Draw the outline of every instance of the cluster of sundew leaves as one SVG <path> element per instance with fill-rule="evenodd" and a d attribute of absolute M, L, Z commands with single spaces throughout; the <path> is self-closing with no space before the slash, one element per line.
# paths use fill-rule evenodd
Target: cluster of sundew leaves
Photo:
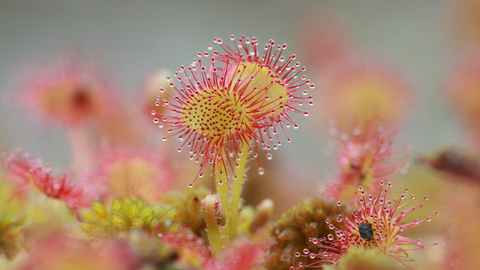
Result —
<path fill-rule="evenodd" d="M 350 120 L 350 125 L 346 127 L 340 127 L 337 121 L 332 120 L 330 131 L 332 135 L 338 136 L 338 141 L 341 147 L 338 149 L 337 166 L 337 175 L 330 179 L 326 185 L 321 185 L 321 196 L 329 199 L 346 201 L 353 197 L 351 195 L 360 184 L 368 191 L 373 192 L 378 191 L 378 183 L 383 179 L 388 179 L 398 172 L 405 173 L 409 164 L 409 156 L 405 155 L 402 159 L 395 161 L 390 159 L 410 148 L 410 144 L 400 147 L 396 147 L 393 138 L 397 134 L 396 125 L 392 124 L 388 125 L 378 117 L 374 117 L 363 123 L 358 123 L 353 114 Z"/>
<path fill-rule="evenodd" d="M 355 191 L 355 211 L 351 214 L 344 208 L 341 202 L 336 203 L 342 210 L 344 215 L 340 214 L 334 219 L 327 219 L 326 222 L 331 230 L 334 230 L 334 234 L 329 233 L 326 237 L 309 239 L 320 252 L 316 251 L 312 251 L 306 248 L 303 253 L 298 252 L 294 255 L 297 257 L 309 258 L 315 261 L 308 264 L 302 263 L 291 269 L 302 269 L 305 267 L 318 267 L 323 264 L 336 265 L 341 258 L 352 248 L 363 247 L 369 249 L 373 249 L 379 252 L 387 255 L 409 268 L 405 263 L 410 261 L 407 252 L 424 248 L 431 245 L 422 244 L 420 240 L 414 241 L 406 237 L 400 235 L 403 231 L 417 226 L 423 223 L 431 221 L 431 216 L 421 220 L 416 219 L 414 222 L 403 222 L 404 218 L 417 209 L 424 205 L 420 204 L 428 199 L 427 195 L 420 201 L 404 209 L 415 197 L 412 194 L 406 202 L 402 202 L 407 197 L 408 187 L 404 190 L 399 199 L 395 201 L 388 198 L 389 189 L 393 186 L 390 182 L 385 185 L 383 180 L 378 184 L 381 186 L 378 195 L 375 197 L 371 194 L 367 196 L 364 189 L 359 185 L 359 194 Z M 438 210 L 435 215 L 439 214 Z M 437 246 L 436 242 L 433 246 Z"/>
<path fill-rule="evenodd" d="M 328 118 L 332 117 L 337 119 L 341 124 L 348 125 L 350 118 L 349 112 L 355 113 L 357 122 L 363 124 L 380 115 L 387 123 L 391 123 L 399 119 L 404 119 L 410 114 L 413 97 L 411 82 L 395 67 L 384 61 L 380 62 L 374 59 L 361 57 L 343 62 L 341 65 L 336 67 L 336 72 L 331 72 L 325 82 L 322 86 L 325 90 L 322 96 L 321 103 L 322 111 Z"/>
<path fill-rule="evenodd" d="M 8 260 L 13 259 L 20 249 L 20 235 L 22 231 L 23 227 L 24 220 L 15 216 L 15 215 L 2 211 L 4 212 L 0 212 L 0 254 L 4 253 Z"/>
<path fill-rule="evenodd" d="M 237 48 L 243 48 L 246 52 L 249 60 L 245 63 L 242 57 L 238 58 L 242 65 L 237 63 L 236 68 L 244 70 L 239 73 L 231 73 L 232 82 L 239 80 L 244 87 L 244 94 L 248 89 L 249 85 L 254 85 L 258 88 L 264 88 L 264 93 L 269 96 L 264 100 L 273 99 L 273 101 L 252 103 L 249 109 L 256 112 L 257 121 L 252 124 L 252 129 L 258 128 L 256 135 L 250 138 L 262 143 L 265 148 L 269 149 L 261 133 L 267 134 L 275 149 L 276 145 L 268 130 L 272 129 L 275 136 L 277 125 L 283 127 L 293 124 L 294 127 L 298 127 L 288 116 L 287 111 L 300 112 L 291 105 L 300 105 L 307 102 L 301 101 L 293 102 L 289 100 L 292 96 L 287 96 L 288 89 L 283 85 L 285 78 L 292 80 L 296 78 L 300 71 L 295 74 L 295 69 L 299 64 L 294 67 L 287 65 L 278 66 L 267 61 L 279 60 L 281 53 L 286 46 L 277 47 L 277 53 L 273 52 L 275 43 L 271 41 L 266 45 L 264 54 L 259 58 L 256 48 L 257 43 L 255 39 L 251 42 L 242 37 L 240 44 Z M 80 225 L 86 233 L 96 237 L 115 236 L 119 234 L 128 232 L 133 229 L 140 228 L 152 231 L 168 219 L 172 219 L 176 215 L 172 207 L 146 205 L 139 199 L 127 197 L 123 200 L 115 199 L 109 208 L 98 202 L 93 203 L 91 210 L 84 212 L 85 221 Z M 295 240 L 299 234 L 310 235 L 319 230 L 315 220 L 320 220 L 321 212 L 325 209 L 312 211 L 319 203 L 315 200 L 298 207 L 298 213 L 294 212 L 291 217 L 285 217 L 285 220 L 278 222 L 279 227 L 285 226 L 281 232 L 277 234 L 278 238 L 284 240 Z M 186 199 L 185 207 L 192 216 L 196 218 L 196 197 Z M 285 229 L 292 220 L 293 224 L 290 228 L 304 226 L 303 231 L 299 233 Z M 230 52 L 226 49 L 228 57 L 237 55 L 234 51 Z M 265 79 L 270 77 L 275 78 L 270 84 Z M 255 97 L 257 89 L 252 89 L 252 94 L 251 98 Z M 232 116 L 235 120 L 242 115 L 237 113 Z M 192 222 L 187 219 L 186 224 L 195 224 L 198 219 Z M 313 216 L 313 221 L 308 223 L 308 215 Z M 287 63 L 291 62 L 296 57 L 289 57 Z M 309 242 L 313 243 L 312 237 L 308 237 Z M 192 119 L 187 116 L 181 120 Z M 221 104 L 214 101 L 212 104 L 216 105 Z M 253 50 L 249 51 L 251 43 Z M 249 77 L 253 81 L 248 83 Z M 244 103 L 242 110 L 246 109 Z M 296 92 L 303 89 L 295 89 Z M 313 103 L 309 97 L 309 103 Z M 279 139 L 276 144 L 280 145 Z M 229 150 L 235 149 L 236 145 Z M 216 42 L 223 43 L 217 39 Z M 365 236 L 360 237 L 366 240 Z M 277 68 L 277 70 L 267 70 Z M 285 95 L 281 92 L 285 90 Z M 358 226 L 360 235 L 362 234 Z M 226 103 L 231 102 L 227 99 Z M 283 71 L 287 73 L 282 75 Z"/>
<path fill-rule="evenodd" d="M 326 237 L 331 231 L 326 221 L 327 219 L 336 220 L 337 215 L 343 212 L 335 203 L 323 200 L 316 197 L 299 203 L 282 214 L 278 220 L 273 224 L 272 235 L 276 242 L 269 250 L 266 257 L 266 268 L 272 270 L 277 270 L 288 269 L 301 263 L 306 264 L 310 261 L 308 258 L 294 256 L 298 252 L 302 252 L 306 249 L 318 251 L 321 250 L 310 241 L 314 238 Z M 334 224 L 339 225 L 339 223 Z"/>
<path fill-rule="evenodd" d="M 308 114 L 295 108 L 294 105 L 313 104 L 312 97 L 302 97 L 315 86 L 304 76 L 298 77 L 305 67 L 299 69 L 300 63 L 291 64 L 296 57 L 292 55 L 287 60 L 281 55 L 286 45 L 275 47 L 275 43 L 272 39 L 265 46 L 263 54 L 258 52 L 256 38 L 251 39 L 242 37 L 237 45 L 233 36 L 231 36 L 236 48 L 232 49 L 218 38 L 213 39 L 226 51 L 222 53 L 215 51 L 213 56 L 206 52 L 197 56 L 210 58 L 210 65 L 202 66 L 202 60 L 194 60 L 191 67 L 183 67 L 175 74 L 180 84 L 180 88 L 170 81 L 170 86 L 176 90 L 176 95 L 169 96 L 179 104 L 174 104 L 165 99 L 159 98 L 158 106 L 162 105 L 171 111 L 171 115 L 158 114 L 162 118 L 154 118 L 161 128 L 165 125 L 169 127 L 168 131 L 175 133 L 167 137 L 177 136 L 184 142 L 179 151 L 186 145 L 190 150 L 190 158 L 200 162 L 200 171 L 198 176 L 202 177 L 206 164 L 212 164 L 216 172 L 227 173 L 227 166 L 233 169 L 235 161 L 241 153 L 240 147 L 253 141 L 260 143 L 265 151 L 270 150 L 271 146 L 264 141 L 263 134 L 267 134 L 275 149 L 281 142 L 278 136 L 277 128 L 279 124 L 286 135 L 285 126 L 299 127 L 289 116 L 289 112 Z M 257 147 L 248 149 L 257 157 Z M 259 167 L 259 173 L 263 175 L 263 168 Z M 291 140 L 287 135 L 287 141 Z M 276 138 L 275 142 L 272 133 Z"/>
<path fill-rule="evenodd" d="M 201 59 L 195 68 L 188 68 L 192 75 L 184 75 L 183 79 L 179 76 L 179 81 L 189 81 L 190 77 L 203 79 L 197 82 L 195 90 L 189 85 L 179 88 L 175 88 L 179 96 L 173 98 L 181 104 L 176 105 L 164 100 L 164 106 L 177 115 L 162 116 L 163 123 L 171 127 L 166 131 L 175 133 L 170 136 L 179 135 L 180 140 L 184 141 L 183 145 L 178 148 L 179 152 L 185 146 L 190 148 L 190 158 L 200 162 L 200 171 L 197 177 L 203 177 L 203 172 L 207 165 L 211 164 L 220 174 L 227 173 L 227 163 L 231 169 L 233 161 L 228 158 L 242 154 L 237 151 L 253 139 L 261 141 L 251 123 L 254 116 L 247 111 L 245 101 L 234 95 L 225 84 L 224 80 L 220 80 L 221 75 L 216 72 L 211 73 L 212 79 L 208 78 L 205 68 L 201 66 Z M 158 118 L 153 121 L 159 122 Z M 189 186 L 194 186 L 192 182 Z"/>
<path fill-rule="evenodd" d="M 4 152 L 1 153 L 3 166 L 9 171 L 7 178 L 15 180 L 15 183 L 20 187 L 18 191 L 23 191 L 30 188 L 36 188 L 48 197 L 63 201 L 73 210 L 83 207 L 87 207 L 92 200 L 93 196 L 84 187 L 73 181 L 65 174 L 60 176 L 53 176 L 51 165 L 42 165 L 41 158 L 32 156 L 27 152 L 18 147 L 14 151 L 8 153 Z"/>
<path fill-rule="evenodd" d="M 102 151 L 95 155 L 94 164 L 96 164 L 95 168 L 88 172 L 88 177 L 93 179 L 97 182 L 99 187 L 95 189 L 95 193 L 99 195 L 101 201 L 106 202 L 111 202 L 115 197 L 122 198 L 128 195 L 142 198 L 144 202 L 148 203 L 160 200 L 161 195 L 173 188 L 173 183 L 170 169 L 162 156 L 155 152 L 137 148 L 104 146 Z"/>
<path fill-rule="evenodd" d="M 27 108 L 34 109 L 36 114 L 40 114 L 52 121 L 55 121 L 67 125 L 77 125 L 89 120 L 95 119 L 106 118 L 115 109 L 113 105 L 114 97 L 113 99 L 110 91 L 114 88 L 106 79 L 101 76 L 99 70 L 88 68 L 82 64 L 80 58 L 71 56 L 69 57 L 63 57 L 50 66 L 43 66 L 37 70 L 35 76 L 32 76 L 23 82 L 22 89 L 19 97 Z"/>
<path fill-rule="evenodd" d="M 140 198 L 131 198 L 128 196 L 121 200 L 115 198 L 109 207 L 104 206 L 103 204 L 97 201 L 93 202 L 91 208 L 83 213 L 84 220 L 81 225 L 81 229 L 91 238 L 104 237 L 114 237 L 120 234 L 128 233 L 133 229 L 141 228 L 151 232 L 161 227 L 166 225 L 167 221 L 172 219 L 175 215 L 176 211 L 172 206 L 164 205 L 150 205 L 144 204 Z"/>

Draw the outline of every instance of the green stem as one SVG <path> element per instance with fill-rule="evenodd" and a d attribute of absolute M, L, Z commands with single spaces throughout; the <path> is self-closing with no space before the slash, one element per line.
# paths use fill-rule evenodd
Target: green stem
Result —
<path fill-rule="evenodd" d="M 203 209 L 204 213 L 204 217 L 206 224 L 209 242 L 213 253 L 221 252 L 222 248 L 221 238 L 219 230 L 219 226 L 217 222 L 216 212 L 215 210 L 216 204 L 218 197 L 212 194 L 207 196 L 204 200 L 204 207 Z"/>
<path fill-rule="evenodd" d="M 249 144 L 245 143 L 241 148 L 242 155 L 240 155 L 240 159 L 238 161 L 238 166 L 235 170 L 235 174 L 237 177 L 237 179 L 233 179 L 233 185 L 231 195 L 231 199 L 228 211 L 228 218 L 230 226 L 230 235 L 232 238 L 237 236 L 238 216 L 239 216 L 240 198 L 244 180 L 244 176 L 249 148 Z"/>
<path fill-rule="evenodd" d="M 217 195 L 219 198 L 223 206 L 225 207 L 226 211 L 228 211 L 229 200 L 228 199 L 228 184 L 226 175 L 226 171 L 221 175 L 220 175 L 218 167 L 215 167 L 216 183 L 216 187 Z M 229 228 L 228 215 L 225 216 L 224 226 L 220 229 L 221 239 L 223 246 L 227 246 L 229 242 Z M 223 184 L 219 184 L 221 180 Z"/>

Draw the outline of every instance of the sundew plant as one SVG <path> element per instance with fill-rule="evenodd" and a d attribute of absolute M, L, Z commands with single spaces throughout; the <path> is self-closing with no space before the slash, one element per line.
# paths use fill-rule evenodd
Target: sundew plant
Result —
<path fill-rule="evenodd" d="M 72 165 L 62 173 L 20 147 L 2 152 L 3 171 L 1 181 L 2 202 L 0 216 L 0 249 L 3 264 L 13 269 L 288 269 L 339 268 L 344 260 L 357 260 L 349 254 L 358 252 L 372 258 L 369 263 L 380 269 L 385 262 L 399 268 L 414 269 L 413 253 L 438 245 L 410 239 L 405 234 L 411 227 L 428 227 L 429 216 L 411 221 L 408 217 L 422 206 L 427 197 L 415 203 L 414 196 L 406 197 L 407 189 L 398 197 L 390 196 L 393 177 L 406 171 L 408 157 L 395 161 L 389 161 L 407 148 L 395 147 L 393 142 L 397 126 L 382 118 L 381 112 L 371 113 L 359 112 L 350 116 L 351 121 L 342 128 L 334 125 L 329 131 L 339 136 L 338 158 L 336 175 L 330 181 L 320 181 L 317 196 L 307 198 L 280 215 L 275 214 L 275 201 L 266 197 L 258 206 L 246 204 L 242 199 L 248 167 L 257 167 L 260 177 L 269 177 L 263 164 L 271 161 L 274 149 L 280 151 L 283 143 L 292 141 L 288 128 L 297 129 L 296 115 L 309 116 L 307 108 L 314 104 L 315 84 L 305 76 L 306 67 L 299 63 L 295 54 L 286 55 L 287 45 L 270 40 L 263 44 L 255 37 L 231 35 L 227 41 L 219 38 L 188 65 L 183 65 L 169 76 L 162 72 L 151 75 L 144 85 L 156 80 L 157 99 L 151 99 L 152 89 L 144 92 L 143 100 L 137 105 L 153 109 L 150 114 L 142 113 L 130 125 L 154 135 L 160 143 L 148 145 L 132 140 L 129 134 L 110 138 L 108 134 L 131 131 L 116 128 L 116 118 L 124 112 L 117 109 L 121 101 L 115 99 L 115 91 L 97 70 L 89 70 L 76 57 L 68 56 L 24 82 L 18 96 L 26 99 L 36 113 L 54 125 L 60 125 L 67 131 L 72 147 Z M 210 178 L 205 186 L 202 178 Z M 172 160 L 182 160 L 176 166 Z M 37 203 L 45 205 L 39 211 Z"/>
<path fill-rule="evenodd" d="M 477 269 L 480 264 L 480 219 L 476 213 L 480 198 L 480 0 L 449 1 L 446 5 L 410 1 L 406 3 L 315 1 L 250 1 L 246 4 L 238 1 L 144 1 L 161 9 L 127 1 L 121 3 L 82 1 L 48 4 L 48 0 L 23 10 L 26 4 L 13 1 L 0 5 L 0 114 L 0 169 L 0 270 L 262 270 L 382 270 Z M 100 46 L 87 35 L 101 32 Z M 327 10 L 328 3 L 345 14 Z"/>

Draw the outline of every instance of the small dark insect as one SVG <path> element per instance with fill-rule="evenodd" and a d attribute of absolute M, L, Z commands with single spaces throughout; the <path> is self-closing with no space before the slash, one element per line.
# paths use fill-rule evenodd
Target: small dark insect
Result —
<path fill-rule="evenodd" d="M 367 241 L 371 241 L 372 240 L 374 235 L 372 225 L 368 222 L 363 222 L 365 223 L 360 223 L 358 226 L 358 228 L 360 235 L 363 239 Z"/>

